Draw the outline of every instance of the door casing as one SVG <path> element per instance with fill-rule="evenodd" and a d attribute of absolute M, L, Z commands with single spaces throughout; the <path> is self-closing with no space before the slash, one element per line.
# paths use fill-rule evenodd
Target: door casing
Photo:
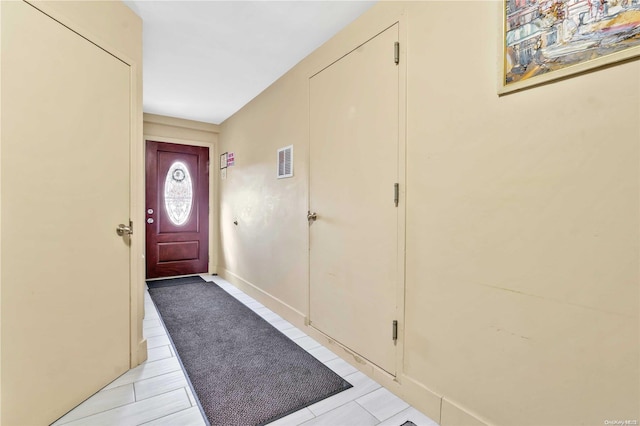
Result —
<path fill-rule="evenodd" d="M 176 144 L 147 140 L 146 145 L 146 210 L 147 218 L 145 226 L 147 243 L 145 256 L 147 263 L 147 279 L 185 275 L 208 272 L 208 266 L 210 258 L 209 247 L 210 208 L 209 193 L 209 170 L 210 148 L 190 145 Z M 172 164 L 177 157 L 187 164 L 195 158 L 195 163 L 190 175 L 193 190 L 191 210 L 185 224 L 181 226 L 174 225 L 168 218 L 163 207 L 160 193 L 166 179 L 163 162 L 167 155 L 173 158 Z M 174 246 L 166 254 L 177 255 L 175 244 L 200 242 L 206 237 L 206 245 L 198 245 L 196 258 L 180 260 L 171 260 L 181 264 L 161 263 L 158 258 L 159 254 L 156 250 L 162 245 L 170 244 Z M 155 240 L 155 245 L 149 240 Z"/>
<path fill-rule="evenodd" d="M 219 234 L 215 216 L 217 211 L 215 204 L 218 199 L 218 195 L 216 182 L 217 168 L 214 167 L 218 164 L 213 160 L 217 158 L 217 148 L 214 142 L 209 143 L 200 141 L 162 136 L 151 133 L 145 133 L 143 140 L 145 145 L 147 141 L 152 141 L 209 148 L 209 160 L 210 164 L 209 179 L 209 228 L 208 232 L 209 236 L 209 245 L 208 249 L 209 253 L 208 274 L 216 273 L 217 267 L 218 244 L 217 243 Z M 143 246 L 143 255 L 146 250 L 146 237 L 144 237 Z M 145 170 L 143 161 L 143 171 Z M 145 186 L 143 179 L 143 187 Z M 146 203 L 146 196 L 144 198 Z"/>

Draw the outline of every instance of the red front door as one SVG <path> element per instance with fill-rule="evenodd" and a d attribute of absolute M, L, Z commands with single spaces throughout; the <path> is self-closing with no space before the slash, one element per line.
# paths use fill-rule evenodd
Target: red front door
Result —
<path fill-rule="evenodd" d="M 209 217 L 208 210 L 209 180 L 208 175 L 209 151 L 208 147 L 201 147 L 146 141 L 146 278 L 155 278 L 208 272 L 208 243 Z"/>

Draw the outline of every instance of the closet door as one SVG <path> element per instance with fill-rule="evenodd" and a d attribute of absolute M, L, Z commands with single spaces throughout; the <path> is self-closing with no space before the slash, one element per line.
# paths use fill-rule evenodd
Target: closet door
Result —
<path fill-rule="evenodd" d="M 395 375 L 396 349 L 392 334 L 392 323 L 396 319 L 398 278 L 398 209 L 394 200 L 394 186 L 398 181 L 399 72 L 394 56 L 394 45 L 398 40 L 398 28 L 396 24 L 373 38 L 310 79 L 310 210 L 316 213 L 316 220 L 310 219 L 310 315 L 311 325 L 337 341 L 390 373 Z"/>
<path fill-rule="evenodd" d="M 1 2 L 1 95 L 2 131 L 1 150 L 2 314 L 2 425 L 43 425 L 51 423 L 127 370 L 129 366 L 130 338 L 130 237 L 116 234 L 118 224 L 129 225 L 130 173 L 130 67 L 113 56 L 30 5 L 21 2 Z"/>

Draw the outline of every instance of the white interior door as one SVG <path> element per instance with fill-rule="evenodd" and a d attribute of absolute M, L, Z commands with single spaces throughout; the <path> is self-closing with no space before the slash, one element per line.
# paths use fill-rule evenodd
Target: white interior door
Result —
<path fill-rule="evenodd" d="M 24 2 L 3 2 L 1 19 L 2 43 L 1 83 L 2 139 L 1 151 L 2 289 L 2 425 L 43 425 L 52 422 L 128 369 L 130 346 L 130 305 L 129 242 L 116 234 L 116 225 L 129 221 L 130 111 L 130 67 L 113 56 Z"/>
<path fill-rule="evenodd" d="M 399 80 L 398 67 L 394 60 L 394 45 L 398 38 L 398 25 L 394 25 L 310 79 L 310 210 L 317 213 L 317 220 L 310 224 L 310 315 L 311 325 L 390 373 L 395 374 L 395 345 L 392 339 L 392 322 L 396 319 L 398 274 L 398 210 L 394 202 L 394 184 L 398 182 L 398 120 Z"/>

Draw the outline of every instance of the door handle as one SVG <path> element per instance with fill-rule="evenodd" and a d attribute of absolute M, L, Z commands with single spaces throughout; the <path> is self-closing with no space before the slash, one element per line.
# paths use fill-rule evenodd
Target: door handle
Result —
<path fill-rule="evenodd" d="M 120 223 L 116 229 L 116 231 L 119 236 L 128 235 L 132 235 L 133 233 L 133 228 L 131 223 L 131 221 L 129 226 Z"/>
<path fill-rule="evenodd" d="M 317 220 L 317 216 L 316 212 L 312 213 L 309 210 L 307 216 L 308 221 L 315 221 Z"/>

